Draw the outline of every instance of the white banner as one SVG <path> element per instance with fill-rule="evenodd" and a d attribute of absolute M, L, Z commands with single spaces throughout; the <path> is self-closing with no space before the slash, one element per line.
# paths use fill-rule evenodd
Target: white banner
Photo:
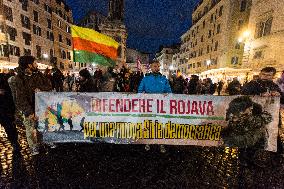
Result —
<path fill-rule="evenodd" d="M 45 142 L 94 142 L 99 141 L 124 144 L 158 144 L 181 145 L 217 146 L 221 145 L 245 147 L 255 146 L 271 151 L 276 151 L 277 147 L 277 142 L 279 114 L 279 98 L 271 98 L 240 96 L 200 96 L 169 94 L 135 94 L 113 93 L 36 93 L 36 113 L 39 119 L 39 131 L 43 133 Z"/>

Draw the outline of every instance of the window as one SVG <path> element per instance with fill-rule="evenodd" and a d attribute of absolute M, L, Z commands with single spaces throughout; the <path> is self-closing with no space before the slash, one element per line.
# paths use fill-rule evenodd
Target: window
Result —
<path fill-rule="evenodd" d="M 66 42 L 68 46 L 71 46 L 71 40 L 68 38 L 66 38 Z"/>
<path fill-rule="evenodd" d="M 4 33 L 4 26 L 2 25 L 0 25 L 0 32 L 3 33 Z"/>
<path fill-rule="evenodd" d="M 211 16 L 210 23 L 212 23 L 214 18 L 214 17 L 213 13 Z"/>
<path fill-rule="evenodd" d="M 24 55 L 29 56 L 31 55 L 31 50 L 29 49 L 25 49 L 24 47 Z"/>
<path fill-rule="evenodd" d="M 210 29 L 208 32 L 208 38 L 211 38 L 212 32 Z"/>
<path fill-rule="evenodd" d="M 221 17 L 223 13 L 223 6 L 221 6 L 219 10 L 219 16 Z"/>
<path fill-rule="evenodd" d="M 242 12 L 246 11 L 247 1 L 248 0 L 243 0 L 241 1 L 240 12 Z"/>
<path fill-rule="evenodd" d="M 32 0 L 35 4 L 39 4 L 39 0 Z"/>
<path fill-rule="evenodd" d="M 10 55 L 19 56 L 20 56 L 20 48 L 16 46 L 10 45 L 9 44 L 10 49 L 9 47 L 10 53 Z"/>
<path fill-rule="evenodd" d="M 270 34 L 272 25 L 273 18 L 272 17 L 270 18 L 265 21 L 257 23 L 256 28 L 256 34 L 255 32 L 256 36 L 254 37 L 258 38 L 266 36 Z"/>
<path fill-rule="evenodd" d="M 24 41 L 25 39 L 25 45 L 31 45 L 31 34 L 29 34 L 25 32 L 23 32 L 22 34 L 23 36 Z"/>
<path fill-rule="evenodd" d="M 53 49 L 50 49 L 50 57 L 54 57 L 54 53 Z"/>
<path fill-rule="evenodd" d="M 204 36 L 202 34 L 201 38 L 201 42 L 204 42 Z"/>
<path fill-rule="evenodd" d="M 71 29 L 70 26 L 67 25 L 66 27 L 66 31 L 67 33 L 71 33 Z"/>
<path fill-rule="evenodd" d="M 239 58 L 235 56 L 236 57 L 232 57 L 231 62 L 231 64 L 235 65 L 239 64 L 238 63 Z"/>
<path fill-rule="evenodd" d="M 36 55 L 39 60 L 41 57 L 41 46 L 36 45 Z"/>
<path fill-rule="evenodd" d="M 210 48 L 208 44 L 207 49 L 207 53 L 211 52 L 210 51 Z"/>
<path fill-rule="evenodd" d="M 35 22 L 38 22 L 38 12 L 37 11 L 33 11 L 34 19 Z"/>
<path fill-rule="evenodd" d="M 47 28 L 52 29 L 52 27 L 51 20 L 49 19 L 47 19 Z"/>
<path fill-rule="evenodd" d="M 216 40 L 215 45 L 214 51 L 217 51 L 218 49 L 218 40 L 217 42 Z"/>
<path fill-rule="evenodd" d="M 47 36 L 46 34 L 47 38 L 47 39 L 51 39 L 51 33 L 53 32 L 47 31 Z"/>
<path fill-rule="evenodd" d="M 235 46 L 235 49 L 240 49 L 240 43 L 238 41 Z"/>
<path fill-rule="evenodd" d="M 51 14 L 52 13 L 52 9 L 46 4 L 44 5 L 45 11 L 46 11 Z"/>
<path fill-rule="evenodd" d="M 195 63 L 193 63 L 193 68 L 195 68 Z"/>
<path fill-rule="evenodd" d="M 59 33 L 59 42 L 63 42 L 62 37 L 61 33 L 60 35 Z"/>
<path fill-rule="evenodd" d="M 22 10 L 27 11 L 28 9 L 28 0 L 22 0 L 20 1 L 22 5 Z"/>
<path fill-rule="evenodd" d="M 61 50 L 61 57 L 62 59 L 66 59 L 66 52 L 63 50 Z"/>
<path fill-rule="evenodd" d="M 67 52 L 67 59 L 70 60 L 71 60 L 71 53 L 69 52 Z"/>
<path fill-rule="evenodd" d="M 244 21 L 243 20 L 239 20 L 238 26 L 238 30 L 241 30 L 244 24 Z"/>
<path fill-rule="evenodd" d="M 41 36 L 41 28 L 39 26 L 33 25 L 33 33 L 39 36 Z"/>
<path fill-rule="evenodd" d="M 58 27 L 62 28 L 60 27 L 62 27 L 62 23 L 61 20 L 58 20 Z"/>
<path fill-rule="evenodd" d="M 60 62 L 60 69 L 64 69 L 64 63 Z M 83 63 L 81 64 L 83 65 Z M 83 67 L 84 66 L 82 66 L 82 67 Z"/>
<path fill-rule="evenodd" d="M 13 22 L 13 15 L 12 8 L 8 7 L 9 6 L 4 5 L 4 12 L 6 19 L 12 22 Z"/>
<path fill-rule="evenodd" d="M 218 35 L 221 31 L 221 25 L 219 23 L 217 26 L 217 33 Z"/>
<path fill-rule="evenodd" d="M 204 19 L 203 24 L 203 28 L 205 28 L 205 24 L 206 24 Z"/>
<path fill-rule="evenodd" d="M 9 55 L 9 50 L 8 45 L 2 44 L 0 44 L 0 56 L 8 57 Z"/>
<path fill-rule="evenodd" d="M 262 58 L 262 51 L 256 51 L 253 58 L 255 59 L 259 59 Z"/>
<path fill-rule="evenodd" d="M 25 28 L 30 29 L 30 21 L 28 17 L 24 15 L 21 14 L 21 18 L 22 26 Z"/>
<path fill-rule="evenodd" d="M 8 26 L 7 31 L 9 35 L 9 39 L 12 41 L 15 41 L 16 39 L 17 34 L 17 30 L 15 28 Z"/>

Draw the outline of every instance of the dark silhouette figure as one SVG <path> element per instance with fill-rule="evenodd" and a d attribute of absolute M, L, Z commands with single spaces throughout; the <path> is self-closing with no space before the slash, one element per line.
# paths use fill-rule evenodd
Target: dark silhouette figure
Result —
<path fill-rule="evenodd" d="M 81 128 L 80 132 L 83 131 L 84 127 L 84 122 L 85 118 L 84 116 L 81 120 L 80 124 Z"/>
<path fill-rule="evenodd" d="M 48 132 L 49 120 L 50 119 L 46 118 L 44 123 L 45 127 L 43 132 L 46 133 L 44 132 Z"/>
<path fill-rule="evenodd" d="M 69 124 L 71 132 L 73 129 L 73 125 L 71 117 L 72 118 L 71 116 L 67 121 L 68 125 Z"/>
<path fill-rule="evenodd" d="M 59 132 L 62 128 L 63 132 L 65 129 L 64 130 L 65 127 L 63 123 L 63 119 L 61 115 L 58 115 L 57 118 L 57 122 L 60 126 L 58 130 Z"/>

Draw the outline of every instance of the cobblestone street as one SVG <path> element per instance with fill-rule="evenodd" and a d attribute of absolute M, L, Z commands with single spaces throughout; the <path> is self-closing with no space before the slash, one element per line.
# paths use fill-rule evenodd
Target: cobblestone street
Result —
<path fill-rule="evenodd" d="M 22 149 L 20 154 L 14 153 L 12 148 L 4 135 L 3 129 L 1 129 L 1 140 L 0 144 L 1 156 L 1 173 L 0 188 L 112 188 L 242 188 L 283 188 L 284 184 L 284 167 L 281 158 L 271 153 L 262 154 L 262 158 L 254 159 L 254 165 L 240 165 L 238 158 L 238 151 L 235 149 L 229 149 L 186 146 L 167 146 L 167 153 L 161 154 L 158 146 L 152 146 L 150 151 L 145 151 L 144 145 L 123 145 L 101 144 L 60 144 L 54 149 L 50 149 L 46 152 L 31 158 L 24 135 L 24 129 L 18 128 L 20 131 L 20 140 Z M 242 173 L 242 177 L 238 177 L 240 170 Z"/>

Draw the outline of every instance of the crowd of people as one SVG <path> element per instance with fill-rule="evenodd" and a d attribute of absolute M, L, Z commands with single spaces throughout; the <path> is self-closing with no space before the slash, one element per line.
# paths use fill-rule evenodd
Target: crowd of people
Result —
<path fill-rule="evenodd" d="M 37 91 L 46 91 L 69 92 L 73 91 L 80 92 L 114 92 L 147 93 L 169 93 L 197 95 L 250 95 L 273 96 L 281 96 L 281 103 L 283 106 L 284 82 L 284 71 L 281 77 L 275 82 L 273 81 L 276 71 L 274 67 L 267 67 L 262 69 L 258 78 L 242 85 L 235 77 L 230 83 L 221 81 L 214 83 L 208 78 L 201 80 L 198 75 L 193 75 L 188 79 L 183 77 L 179 72 L 175 75 L 169 76 L 168 78 L 164 76 L 159 72 L 160 68 L 159 62 L 154 61 L 150 64 L 151 72 L 144 75 L 141 71 L 133 72 L 125 67 L 119 68 L 117 66 L 113 68 L 109 68 L 104 71 L 98 69 L 92 74 L 86 69 L 79 70 L 79 75 L 71 74 L 64 75 L 58 68 L 46 69 L 44 73 L 38 70 L 34 57 L 30 56 L 22 56 L 19 60 L 19 67 L 14 70 L 6 74 L 0 74 L 0 123 L 5 129 L 9 139 L 16 150 L 20 148 L 18 142 L 16 124 L 24 124 L 26 131 L 27 140 L 33 154 L 38 154 L 38 148 L 37 119 L 35 115 L 35 101 L 34 96 Z M 164 146 L 161 146 L 161 151 L 165 151 Z M 240 112 L 233 112 L 237 114 Z M 149 149 L 149 146 L 145 146 Z"/>

